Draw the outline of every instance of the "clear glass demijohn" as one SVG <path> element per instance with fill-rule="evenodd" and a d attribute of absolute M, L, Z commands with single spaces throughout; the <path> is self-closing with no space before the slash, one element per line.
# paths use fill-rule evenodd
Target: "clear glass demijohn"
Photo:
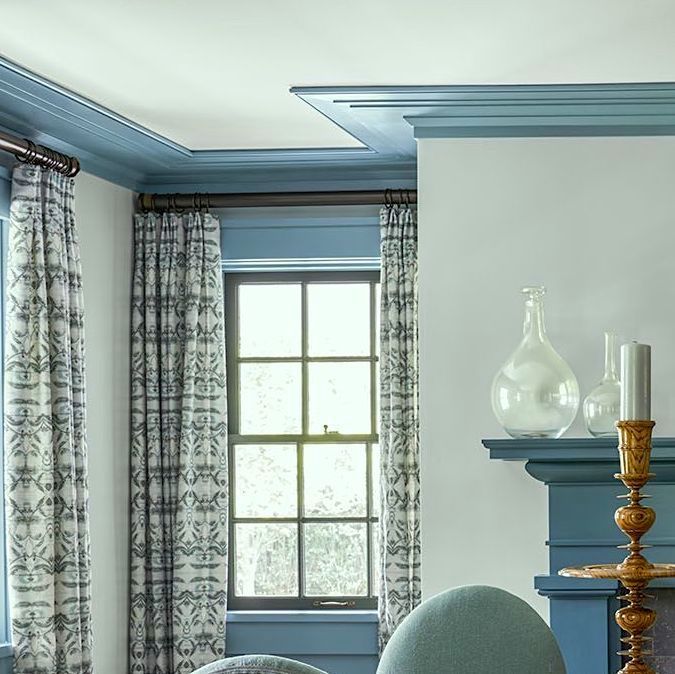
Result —
<path fill-rule="evenodd" d="M 614 436 L 617 432 L 615 424 L 619 418 L 620 408 L 620 383 L 616 363 L 616 336 L 610 332 L 605 332 L 605 369 L 603 379 L 589 394 L 585 399 L 583 405 L 583 412 L 587 428 L 590 434 L 596 437 L 607 436 Z"/>
<path fill-rule="evenodd" d="M 580 398 L 578 382 L 570 367 L 552 347 L 545 330 L 543 302 L 545 287 L 526 287 L 521 291 L 525 296 L 525 316 L 522 341 L 494 378 L 491 395 L 493 410 L 498 420 L 508 434 L 515 438 L 558 438 L 569 428 L 577 414 Z"/>

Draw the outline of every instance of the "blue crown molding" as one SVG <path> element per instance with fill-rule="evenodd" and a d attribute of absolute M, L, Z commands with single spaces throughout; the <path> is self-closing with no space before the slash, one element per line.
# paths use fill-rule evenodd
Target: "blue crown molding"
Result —
<path fill-rule="evenodd" d="M 240 192 L 255 191 L 409 188 L 416 185 L 416 139 L 481 137 L 675 135 L 675 83 L 555 85 L 514 85 L 363 87 L 296 87 L 290 91 L 358 140 L 363 147 L 347 148 L 247 150 L 191 150 L 7 61 L 0 59 L 0 128 L 77 156 L 86 171 L 138 191 L 161 192 L 198 191 Z"/>
<path fill-rule="evenodd" d="M 7 60 L 0 59 L 0 128 L 78 157 L 84 170 L 134 190 L 158 192 L 201 191 L 237 192 L 258 191 L 354 189 L 377 189 L 389 187 L 415 187 L 416 163 L 414 155 L 392 161 L 389 155 L 381 155 L 370 147 L 350 148 L 256 150 L 191 150 L 30 72 Z M 5 168 L 12 158 L 4 158 Z"/>
<path fill-rule="evenodd" d="M 398 157 L 413 156 L 415 149 L 415 139 L 426 138 L 577 136 L 675 135 L 675 82 L 625 84 L 489 85 L 375 87 L 332 88 L 320 87 L 293 88 L 293 92 L 364 143 L 379 152 Z"/>

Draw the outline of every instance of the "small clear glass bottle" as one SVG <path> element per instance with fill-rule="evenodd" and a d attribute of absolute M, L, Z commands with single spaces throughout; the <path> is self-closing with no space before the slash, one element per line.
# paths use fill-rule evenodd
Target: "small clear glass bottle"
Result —
<path fill-rule="evenodd" d="M 554 349 L 549 340 L 545 330 L 543 300 L 545 287 L 524 287 L 521 292 L 525 295 L 525 316 L 522 342 L 498 372 L 493 380 L 491 397 L 493 410 L 498 420 L 508 434 L 515 438 L 558 438 L 569 428 L 577 414 L 580 400 L 578 382 L 570 367 Z"/>
<path fill-rule="evenodd" d="M 605 332 L 605 362 L 604 375 L 600 383 L 586 397 L 583 404 L 583 413 L 587 428 L 590 434 L 596 437 L 607 436 L 615 436 L 617 432 L 615 424 L 619 418 L 620 408 L 620 380 L 617 372 L 616 357 L 616 335 L 610 332 Z"/>

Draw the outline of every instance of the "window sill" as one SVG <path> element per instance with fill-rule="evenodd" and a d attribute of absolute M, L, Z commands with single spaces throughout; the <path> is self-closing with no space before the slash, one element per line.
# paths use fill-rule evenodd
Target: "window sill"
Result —
<path fill-rule="evenodd" d="M 378 623 L 378 612 L 374 610 L 296 610 L 292 611 L 286 610 L 265 611 L 261 610 L 256 611 L 250 610 L 233 610 L 227 612 L 227 623 Z"/>
<path fill-rule="evenodd" d="M 9 643 L 0 643 L 0 660 L 7 659 L 13 657 L 13 646 Z"/>

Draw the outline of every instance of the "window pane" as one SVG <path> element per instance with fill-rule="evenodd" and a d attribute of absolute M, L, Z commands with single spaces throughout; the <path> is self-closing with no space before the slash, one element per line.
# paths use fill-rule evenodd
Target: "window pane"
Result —
<path fill-rule="evenodd" d="M 381 284 L 376 282 L 375 289 L 375 304 L 373 309 L 375 316 L 375 326 L 376 330 L 375 335 L 375 353 L 379 355 L 380 353 L 380 344 L 381 334 L 380 329 L 381 315 L 380 317 L 381 309 L 380 305 L 381 301 Z"/>
<path fill-rule="evenodd" d="M 309 283 L 307 287 L 308 350 L 309 356 L 366 356 L 370 354 L 370 284 Z"/>
<path fill-rule="evenodd" d="M 371 528 L 372 562 L 371 576 L 372 580 L 372 595 L 377 597 L 379 590 L 380 575 L 379 562 L 380 555 L 379 546 L 379 523 L 374 523 Z"/>
<path fill-rule="evenodd" d="M 381 391 L 380 368 L 380 364 L 379 360 L 375 362 L 375 420 L 376 426 L 373 430 L 373 433 L 379 434 L 380 430 L 380 423 L 381 419 L 380 414 L 381 411 L 380 406 Z"/>
<path fill-rule="evenodd" d="M 298 594 L 297 561 L 297 525 L 282 523 L 278 524 L 235 524 L 235 537 L 236 555 L 235 578 L 236 596 L 294 596 Z"/>
<path fill-rule="evenodd" d="M 372 508 L 372 515 L 379 518 L 380 510 L 380 457 L 380 448 L 379 444 L 373 444 L 372 447 L 371 468 Z"/>
<path fill-rule="evenodd" d="M 234 447 L 235 465 L 235 517 L 295 517 L 297 513 L 297 450 L 295 445 L 239 445 Z"/>
<path fill-rule="evenodd" d="M 239 355 L 244 357 L 259 356 L 301 356 L 301 288 L 299 284 L 244 284 L 239 287 Z"/>
<path fill-rule="evenodd" d="M 367 596 L 367 552 L 366 547 L 367 527 L 365 523 L 317 523 L 304 525 L 305 539 L 305 572 L 306 594 L 310 596 Z"/>
<path fill-rule="evenodd" d="M 240 368 L 240 434 L 288 434 L 301 432 L 301 365 L 297 363 L 241 363 Z"/>
<path fill-rule="evenodd" d="M 344 516 L 365 516 L 367 508 L 366 499 L 366 450 L 364 445 L 336 445 L 319 444 L 304 446 L 304 480 L 305 512 L 307 516 L 335 517 Z"/>
<path fill-rule="evenodd" d="M 343 434 L 366 434 L 371 432 L 370 383 L 370 362 L 351 362 L 329 363 L 308 363 L 309 379 L 309 433 L 320 434 L 324 432 L 324 425 L 328 426 L 328 431 L 336 431 Z"/>

